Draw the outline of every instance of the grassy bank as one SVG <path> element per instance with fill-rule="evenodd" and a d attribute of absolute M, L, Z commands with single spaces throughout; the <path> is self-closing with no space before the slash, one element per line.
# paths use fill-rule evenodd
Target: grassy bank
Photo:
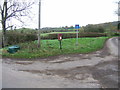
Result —
<path fill-rule="evenodd" d="M 101 49 L 103 47 L 104 43 L 107 38 L 108 37 L 99 37 L 95 38 L 79 38 L 78 40 L 79 44 L 80 45 L 76 46 L 76 40 L 75 38 L 69 39 L 63 39 L 62 42 L 62 48 L 60 51 L 59 45 L 59 41 L 57 40 L 42 40 L 41 43 L 41 49 L 39 48 L 37 48 L 37 41 L 30 42 L 28 43 L 22 43 L 18 45 L 22 48 L 19 51 L 13 54 L 11 54 L 7 52 L 7 48 L 4 48 L 2 51 L 2 55 L 3 57 L 16 58 L 36 58 L 45 57 L 58 55 L 65 54 L 81 53 L 87 53 L 95 51 Z"/>

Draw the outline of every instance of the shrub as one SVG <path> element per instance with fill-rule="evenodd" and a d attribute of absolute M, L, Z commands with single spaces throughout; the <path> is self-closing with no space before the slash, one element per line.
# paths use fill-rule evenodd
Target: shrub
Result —
<path fill-rule="evenodd" d="M 93 32 L 104 33 L 105 32 L 105 28 L 102 26 L 89 24 L 88 25 L 87 24 L 85 28 L 84 26 L 84 31 L 87 32 Z"/>
<path fill-rule="evenodd" d="M 37 38 L 36 34 L 28 33 L 30 34 L 20 33 L 13 31 L 8 31 L 7 34 L 7 41 L 8 45 L 11 45 L 19 43 L 27 42 L 36 40 Z"/>

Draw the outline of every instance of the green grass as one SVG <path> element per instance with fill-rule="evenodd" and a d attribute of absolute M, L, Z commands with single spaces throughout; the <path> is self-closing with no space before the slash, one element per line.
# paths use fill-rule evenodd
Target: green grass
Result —
<path fill-rule="evenodd" d="M 98 37 L 96 38 L 79 38 L 78 40 L 79 44 L 77 47 L 75 43 L 76 43 L 76 39 L 75 38 L 69 39 L 63 39 L 62 42 L 62 50 L 60 50 L 59 45 L 59 41 L 57 40 L 42 40 L 41 43 L 41 49 L 39 48 L 37 48 L 37 41 L 27 43 L 23 43 L 19 44 L 21 48 L 22 49 L 17 52 L 13 54 L 11 54 L 7 52 L 7 48 L 5 48 L 1 51 L 3 52 L 2 55 L 3 57 L 16 58 L 36 58 L 45 57 L 58 55 L 65 54 L 81 53 L 88 53 L 101 49 L 104 45 L 105 40 L 109 37 Z"/>

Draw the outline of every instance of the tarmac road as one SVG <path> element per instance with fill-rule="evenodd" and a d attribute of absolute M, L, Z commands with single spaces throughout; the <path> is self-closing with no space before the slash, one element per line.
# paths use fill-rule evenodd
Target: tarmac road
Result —
<path fill-rule="evenodd" d="M 102 50 L 89 54 L 77 54 L 67 55 L 63 55 L 52 57 L 41 59 L 34 60 L 30 61 L 28 60 L 22 61 L 24 60 L 18 60 L 4 59 L 2 60 L 2 64 L 0 62 L 0 66 L 2 65 L 2 88 L 118 88 L 118 47 L 119 43 L 118 38 L 112 38 L 107 41 L 105 46 Z"/>

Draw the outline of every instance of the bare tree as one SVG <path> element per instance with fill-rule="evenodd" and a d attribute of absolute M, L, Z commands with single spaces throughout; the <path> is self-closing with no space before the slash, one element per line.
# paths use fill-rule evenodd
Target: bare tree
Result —
<path fill-rule="evenodd" d="M 120 0 L 118 3 L 118 16 L 120 16 Z"/>
<path fill-rule="evenodd" d="M 21 20 L 21 17 L 26 16 L 28 16 L 30 12 L 30 10 L 32 6 L 35 2 L 25 2 L 25 0 L 4 0 L 3 3 L 0 4 L 0 9 L 1 21 L 0 19 L 2 26 L 2 46 L 3 48 L 6 44 L 6 40 L 7 42 L 6 37 L 6 30 L 12 26 L 7 26 L 6 22 L 7 23 L 10 19 L 11 21 L 11 18 L 14 18 L 20 21 L 20 22 L 24 22 Z"/>
<path fill-rule="evenodd" d="M 117 10 L 118 18 L 118 32 L 120 32 L 120 0 L 118 3 L 118 12 Z"/>

